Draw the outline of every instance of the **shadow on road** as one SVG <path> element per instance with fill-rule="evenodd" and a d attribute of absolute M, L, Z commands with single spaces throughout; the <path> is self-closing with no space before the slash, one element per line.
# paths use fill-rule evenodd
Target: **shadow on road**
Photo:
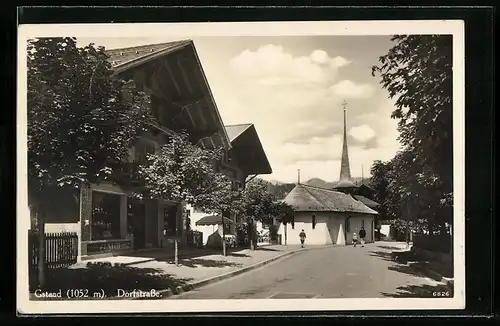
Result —
<path fill-rule="evenodd" d="M 42 289 L 43 291 L 54 292 L 61 290 L 64 299 L 67 290 L 74 289 L 82 289 L 89 297 L 84 299 L 95 299 L 94 293 L 105 293 L 107 297 L 112 297 L 118 295 L 117 289 L 121 289 L 125 291 L 140 290 L 146 291 L 153 289 L 157 290 L 169 288 L 174 288 L 180 285 L 183 285 L 192 280 L 188 278 L 176 278 L 171 275 L 162 273 L 161 270 L 152 268 L 141 268 L 118 265 L 112 265 L 109 263 L 99 263 L 95 264 L 88 264 L 87 267 L 71 269 L 65 268 L 50 270 L 47 271 L 47 275 L 46 286 Z M 31 293 L 36 289 L 30 289 Z"/>
<path fill-rule="evenodd" d="M 397 288 L 397 293 L 382 293 L 383 296 L 387 297 L 400 298 L 404 297 L 409 298 L 449 298 L 453 297 L 453 288 L 449 287 L 445 285 L 409 285 L 407 286 L 402 286 Z"/>
<path fill-rule="evenodd" d="M 412 267 L 408 266 L 409 265 L 395 264 L 397 265 L 389 266 L 388 268 L 389 270 L 401 273 L 418 277 L 425 277 L 422 273 L 417 271 L 417 270 Z"/>
<path fill-rule="evenodd" d="M 395 262 L 395 260 L 394 256 L 391 252 L 379 251 L 372 251 L 368 253 L 370 257 L 371 256 L 374 257 L 378 257 L 384 260 L 388 261 Z"/>
<path fill-rule="evenodd" d="M 368 254 L 373 257 L 377 257 L 383 260 L 392 262 L 393 264 L 387 268 L 390 270 L 401 273 L 419 277 L 425 277 L 415 269 L 407 265 L 407 258 L 406 252 L 394 252 L 376 251 L 372 251 Z"/>
<path fill-rule="evenodd" d="M 179 266 L 184 266 L 192 268 L 205 267 L 216 267 L 220 268 L 227 267 L 239 267 L 243 265 L 239 263 L 229 262 L 221 260 L 198 259 L 181 259 L 177 262 Z M 173 264 L 172 260 L 167 263 Z"/>
<path fill-rule="evenodd" d="M 180 259 L 188 259 L 214 255 L 218 255 L 222 254 L 222 247 L 205 247 L 201 248 L 189 248 L 185 251 L 183 250 L 179 250 L 178 257 Z M 167 261 L 174 260 L 174 248 L 170 249 L 166 249 L 154 250 L 146 252 L 130 253 L 126 255 L 130 257 L 153 258 L 159 261 Z M 239 252 L 248 248 L 242 247 L 232 247 L 227 249 L 227 255 L 232 255 L 236 257 L 245 257 L 244 254 L 239 253 Z"/>

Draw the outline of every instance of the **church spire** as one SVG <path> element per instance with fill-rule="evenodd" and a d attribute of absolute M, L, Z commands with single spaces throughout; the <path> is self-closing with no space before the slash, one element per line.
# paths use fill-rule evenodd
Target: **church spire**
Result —
<path fill-rule="evenodd" d="M 348 150 L 347 137 L 346 114 L 346 109 L 347 101 L 342 101 L 343 109 L 344 126 L 343 135 L 343 144 L 341 162 L 341 166 L 339 182 L 336 188 L 349 188 L 355 186 L 352 181 L 351 178 L 349 159 Z"/>
<path fill-rule="evenodd" d="M 340 181 L 346 180 L 350 180 L 351 178 L 348 151 L 347 136 L 346 115 L 346 108 L 347 102 L 343 100 L 342 106 L 343 104 L 343 116 L 344 120 L 343 139 L 343 144 L 341 162 Z"/>

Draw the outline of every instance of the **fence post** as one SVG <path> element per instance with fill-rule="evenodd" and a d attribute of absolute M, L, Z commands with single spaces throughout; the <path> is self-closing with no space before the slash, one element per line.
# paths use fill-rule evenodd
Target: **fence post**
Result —
<path fill-rule="evenodd" d="M 38 279 L 40 288 L 43 288 L 45 286 L 46 276 L 46 243 L 45 230 L 44 215 L 44 211 L 40 212 L 37 212 L 37 217 L 39 234 L 38 241 L 39 239 L 38 262 Z"/>
<path fill-rule="evenodd" d="M 174 257 L 175 265 L 178 266 L 178 242 L 177 237 L 174 242 L 174 247 L 175 245 L 174 252 Z"/>

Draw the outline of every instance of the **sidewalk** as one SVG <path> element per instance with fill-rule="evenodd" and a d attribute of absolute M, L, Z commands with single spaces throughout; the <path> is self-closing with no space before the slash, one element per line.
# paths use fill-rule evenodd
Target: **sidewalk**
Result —
<path fill-rule="evenodd" d="M 133 251 L 129 253 L 121 255 L 98 258 L 84 260 L 71 266 L 72 269 L 79 268 L 85 268 L 88 263 L 94 264 L 99 263 L 105 263 L 115 265 L 129 266 L 156 260 L 162 260 L 160 261 L 170 260 L 174 261 L 175 257 L 174 250 L 173 248 L 156 248 L 147 250 Z M 210 255 L 214 255 L 221 254 L 223 248 L 197 248 L 189 247 L 187 248 L 179 248 L 178 253 L 178 259 Z M 231 248 L 227 247 L 227 253 L 243 251 L 243 248 Z M 271 244 L 264 243 L 259 244 L 258 248 L 271 246 L 269 245 Z"/>
<path fill-rule="evenodd" d="M 405 264 L 429 278 L 433 279 L 435 281 L 443 283 L 449 287 L 453 287 L 454 278 L 453 277 L 453 266 L 449 266 L 443 263 L 438 261 L 426 260 L 419 256 L 417 252 L 411 250 L 412 245 L 406 249 L 406 244 L 401 242 L 395 243 L 387 242 L 387 245 L 394 247 L 394 250 L 391 254 L 393 258 L 400 263 Z M 385 244 L 382 242 L 377 242 L 378 245 Z"/>
<path fill-rule="evenodd" d="M 173 261 L 173 257 L 158 258 L 153 261 L 146 262 L 132 265 L 136 268 L 149 268 L 158 270 L 165 274 L 168 274 L 174 277 L 179 277 L 188 278 L 192 281 L 197 281 L 211 277 L 251 265 L 280 255 L 291 250 L 280 246 L 266 246 L 253 251 L 249 249 L 241 249 L 237 251 L 228 252 L 225 257 L 221 254 L 214 254 L 199 256 L 195 256 L 179 258 L 177 267 Z"/>
<path fill-rule="evenodd" d="M 63 292 L 63 297 L 55 300 L 79 299 L 84 300 L 107 299 L 155 299 L 166 298 L 174 294 L 178 294 L 205 285 L 257 268 L 282 258 L 303 251 L 329 247 L 331 246 L 310 246 L 303 249 L 297 246 L 268 245 L 259 247 L 255 250 L 245 249 L 230 250 L 225 257 L 220 253 L 210 253 L 192 252 L 179 258 L 178 265 L 174 264 L 172 254 L 153 257 L 135 257 L 123 256 L 104 258 L 83 262 L 71 268 L 64 268 L 51 271 L 46 283 L 45 290 L 49 292 Z M 84 289 L 88 295 L 81 297 L 69 297 L 73 289 Z M 146 258 L 150 261 L 141 262 L 139 258 Z"/>

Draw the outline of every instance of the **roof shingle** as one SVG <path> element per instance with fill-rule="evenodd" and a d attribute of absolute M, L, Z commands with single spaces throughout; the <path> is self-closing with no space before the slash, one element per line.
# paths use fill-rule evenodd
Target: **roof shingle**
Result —
<path fill-rule="evenodd" d="M 109 57 L 109 60 L 112 66 L 115 67 L 138 59 L 144 57 L 151 55 L 151 54 L 170 49 L 182 44 L 186 44 L 192 41 L 189 40 L 184 40 L 178 41 L 164 43 L 145 45 L 125 48 L 111 49 L 106 51 Z"/>
<path fill-rule="evenodd" d="M 340 192 L 327 189 L 319 188 L 301 184 L 299 184 L 285 197 L 284 202 L 290 205 L 297 211 L 317 211 L 340 212 L 348 212 L 366 214 L 378 214 L 378 213 L 361 202 L 352 197 L 351 195 Z"/>
<path fill-rule="evenodd" d="M 378 203 L 368 198 L 361 195 L 354 195 L 354 196 L 356 199 L 364 204 L 369 207 L 372 208 L 378 207 L 379 205 Z"/>

